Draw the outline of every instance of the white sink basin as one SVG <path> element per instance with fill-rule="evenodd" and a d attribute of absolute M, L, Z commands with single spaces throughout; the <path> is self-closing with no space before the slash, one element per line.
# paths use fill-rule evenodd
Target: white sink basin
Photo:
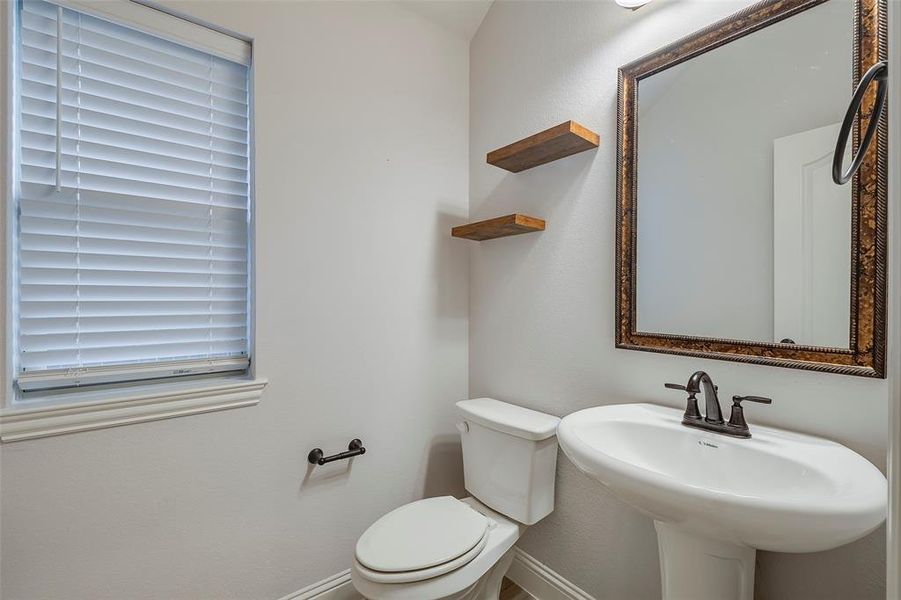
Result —
<path fill-rule="evenodd" d="M 881 472 L 863 457 L 835 442 L 776 429 L 751 425 L 753 438 L 740 439 L 681 426 L 682 411 L 648 404 L 629 404 L 589 408 L 564 417 L 556 434 L 565 453 L 582 471 L 606 485 L 615 494 L 656 520 L 661 553 L 665 598 L 750 598 L 753 591 L 754 549 L 788 552 L 811 552 L 830 549 L 862 537 L 880 525 L 886 516 L 887 484 Z M 698 569 L 705 570 L 705 556 L 717 558 L 710 564 L 717 589 L 706 590 Z M 722 560 L 737 560 L 736 580 L 723 575 Z M 672 572 L 686 568 L 691 580 Z"/>

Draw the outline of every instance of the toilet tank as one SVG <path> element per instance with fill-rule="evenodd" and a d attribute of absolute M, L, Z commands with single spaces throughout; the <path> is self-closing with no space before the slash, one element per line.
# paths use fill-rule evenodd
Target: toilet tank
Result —
<path fill-rule="evenodd" d="M 530 525 L 539 521 L 553 510 L 557 448 L 556 429 L 560 418 L 489 398 L 479 398 L 457 402 L 457 406 L 461 419 L 458 425 L 462 441 L 465 485 L 468 492 L 485 505 L 519 522 Z"/>

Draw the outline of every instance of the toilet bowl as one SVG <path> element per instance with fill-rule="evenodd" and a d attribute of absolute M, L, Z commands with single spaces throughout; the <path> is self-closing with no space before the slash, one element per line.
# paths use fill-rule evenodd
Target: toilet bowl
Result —
<path fill-rule="evenodd" d="M 473 549 L 465 550 L 458 556 L 438 565 L 420 568 L 412 561 L 406 565 L 401 560 L 395 563 L 399 569 L 409 565 L 410 569 L 386 572 L 371 568 L 360 562 L 359 554 L 355 556 L 351 570 L 353 585 L 365 597 L 372 600 L 476 600 L 497 598 L 497 591 L 513 557 L 512 548 L 525 530 L 525 526 L 499 514 L 470 497 L 460 500 L 450 497 L 425 500 L 445 500 L 456 503 L 485 519 L 485 532 Z M 452 542 L 443 547 L 448 556 L 459 552 L 465 544 L 461 538 L 455 547 Z M 394 533 L 386 528 L 384 533 L 387 538 Z M 440 518 L 441 508 L 436 508 L 435 517 Z M 417 505 L 413 503 L 398 510 Z M 385 539 L 386 546 L 391 543 Z M 449 525 L 449 521 L 442 522 Z"/>
<path fill-rule="evenodd" d="M 456 403 L 461 419 L 458 423 L 463 449 L 465 487 L 473 496 L 461 500 L 448 496 L 418 500 L 395 509 L 374 522 L 358 540 L 351 570 L 351 580 L 357 591 L 369 600 L 497 600 L 502 580 L 513 559 L 513 547 L 528 525 L 535 523 L 553 510 L 557 443 L 555 433 L 559 418 L 491 399 L 482 398 Z"/>

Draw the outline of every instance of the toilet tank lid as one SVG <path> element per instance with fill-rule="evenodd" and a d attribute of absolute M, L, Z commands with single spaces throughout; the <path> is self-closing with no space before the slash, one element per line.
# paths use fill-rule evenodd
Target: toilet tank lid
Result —
<path fill-rule="evenodd" d="M 535 441 L 546 439 L 554 435 L 560 419 L 557 417 L 490 398 L 476 398 L 457 402 L 457 406 L 463 417 L 476 423 L 495 430 L 522 438 Z"/>

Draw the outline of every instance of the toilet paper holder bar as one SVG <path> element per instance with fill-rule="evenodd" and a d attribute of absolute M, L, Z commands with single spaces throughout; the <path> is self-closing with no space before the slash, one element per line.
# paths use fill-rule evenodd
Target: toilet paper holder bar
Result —
<path fill-rule="evenodd" d="M 314 448 L 308 455 L 308 461 L 313 464 L 322 465 L 334 461 L 351 458 L 355 456 L 364 454 L 367 450 L 363 446 L 363 442 L 359 439 L 352 439 L 348 445 L 348 450 L 331 456 L 324 456 L 324 451 L 320 448 Z"/>

